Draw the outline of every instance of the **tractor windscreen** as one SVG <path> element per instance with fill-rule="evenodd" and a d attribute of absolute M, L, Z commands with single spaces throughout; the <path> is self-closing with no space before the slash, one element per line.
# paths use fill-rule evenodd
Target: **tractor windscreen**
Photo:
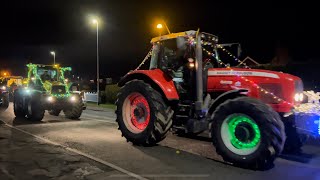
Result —
<path fill-rule="evenodd" d="M 164 41 L 162 41 L 154 44 L 153 52 L 151 61 L 150 65 L 150 69 L 154 69 L 158 68 L 164 70 L 168 70 L 179 71 L 180 68 L 186 63 L 187 63 L 187 59 L 190 57 L 194 57 L 194 48 L 188 43 L 188 39 L 185 37 L 179 37 L 175 39 L 162 40 Z"/>
<path fill-rule="evenodd" d="M 53 68 L 45 67 L 47 68 L 39 68 L 37 69 L 37 73 L 43 82 L 44 81 L 52 81 L 57 80 L 57 69 Z"/>

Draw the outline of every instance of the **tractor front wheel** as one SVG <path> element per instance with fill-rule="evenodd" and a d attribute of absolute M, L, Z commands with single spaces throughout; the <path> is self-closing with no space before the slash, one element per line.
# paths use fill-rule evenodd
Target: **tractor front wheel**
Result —
<path fill-rule="evenodd" d="M 280 154 L 284 146 L 285 138 L 285 132 L 283 123 L 279 115 L 269 106 L 257 100 L 246 97 L 241 97 L 230 100 L 228 100 L 219 106 L 213 115 L 212 122 L 212 130 L 213 144 L 215 145 L 217 153 L 221 155 L 225 161 L 235 164 L 237 166 L 254 169 L 263 169 L 271 167 L 275 158 Z"/>
<path fill-rule="evenodd" d="M 132 80 L 122 87 L 118 95 L 118 98 L 116 103 L 117 107 L 116 113 L 119 129 L 124 137 L 129 141 L 136 145 L 150 146 L 155 144 L 159 142 L 165 138 L 168 132 L 172 125 L 172 119 L 173 111 L 165 102 L 161 94 L 154 89 L 148 84 L 141 80 Z"/>
<path fill-rule="evenodd" d="M 27 119 L 34 121 L 40 121 L 42 120 L 44 116 L 45 110 L 43 107 L 40 96 L 38 95 L 33 95 L 35 96 L 31 96 L 30 99 L 27 100 Z"/>
<path fill-rule="evenodd" d="M 73 106 L 69 109 L 67 109 L 63 110 L 64 114 L 65 114 L 66 118 L 75 120 L 79 119 L 82 114 L 83 110 L 83 102 L 81 97 L 79 96 L 74 95 L 76 98 L 72 105 L 70 106 Z"/>
<path fill-rule="evenodd" d="M 14 113 L 16 117 L 24 118 L 26 115 L 26 114 L 24 110 L 24 106 L 22 97 L 18 91 L 14 93 L 13 105 L 14 107 Z"/>

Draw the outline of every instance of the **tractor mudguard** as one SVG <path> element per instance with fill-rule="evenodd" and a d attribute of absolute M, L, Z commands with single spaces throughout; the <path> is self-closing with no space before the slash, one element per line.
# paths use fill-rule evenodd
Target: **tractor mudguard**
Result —
<path fill-rule="evenodd" d="M 152 70 L 138 70 L 132 71 L 127 74 L 119 81 L 118 86 L 121 87 L 126 83 L 134 79 L 137 79 L 145 81 L 145 82 L 150 84 L 153 88 L 159 91 L 161 90 L 160 94 L 161 93 L 169 100 L 179 100 L 179 96 L 175 86 L 173 80 L 162 71 L 159 69 L 156 69 Z"/>
<path fill-rule="evenodd" d="M 212 115 L 215 110 L 218 106 L 224 102 L 229 99 L 232 99 L 243 96 L 246 96 L 246 93 L 248 93 L 248 90 L 246 89 L 238 89 L 234 90 L 228 91 L 222 94 L 215 99 L 209 108 L 209 114 Z"/>

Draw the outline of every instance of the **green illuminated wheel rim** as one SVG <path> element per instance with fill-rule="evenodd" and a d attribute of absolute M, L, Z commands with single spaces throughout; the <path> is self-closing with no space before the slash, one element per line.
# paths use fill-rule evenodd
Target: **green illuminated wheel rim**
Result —
<path fill-rule="evenodd" d="M 231 151 L 236 154 L 241 155 L 248 155 L 253 153 L 257 150 L 260 145 L 261 141 L 261 133 L 259 127 L 253 119 L 252 119 L 248 116 L 244 114 L 232 114 L 225 118 L 222 124 L 221 130 L 221 134 L 222 140 L 226 147 Z"/>

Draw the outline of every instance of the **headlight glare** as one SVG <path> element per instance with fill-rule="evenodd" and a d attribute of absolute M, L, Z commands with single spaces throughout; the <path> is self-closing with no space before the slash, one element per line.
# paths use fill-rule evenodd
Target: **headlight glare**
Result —
<path fill-rule="evenodd" d="M 304 97 L 303 93 L 296 93 L 294 97 L 294 100 L 297 102 L 302 102 Z"/>
<path fill-rule="evenodd" d="M 50 96 L 46 99 L 50 102 L 54 102 L 52 101 L 54 100 L 52 96 Z"/>

